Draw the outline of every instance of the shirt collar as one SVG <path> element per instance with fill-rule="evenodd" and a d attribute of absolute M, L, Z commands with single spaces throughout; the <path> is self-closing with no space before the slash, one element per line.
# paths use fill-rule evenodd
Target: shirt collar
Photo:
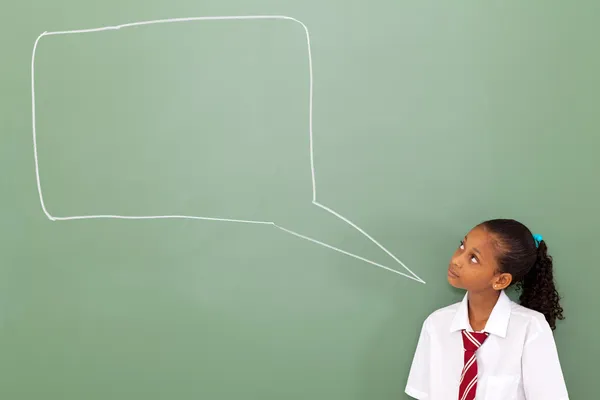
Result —
<path fill-rule="evenodd" d="M 499 298 L 492 311 L 484 329 L 484 331 L 504 338 L 506 337 L 507 330 L 511 312 L 511 301 L 504 291 L 501 291 Z M 457 310 L 450 327 L 450 332 L 453 332 L 465 329 L 469 331 L 473 331 L 470 325 L 468 314 L 468 292 L 464 297 Z"/>

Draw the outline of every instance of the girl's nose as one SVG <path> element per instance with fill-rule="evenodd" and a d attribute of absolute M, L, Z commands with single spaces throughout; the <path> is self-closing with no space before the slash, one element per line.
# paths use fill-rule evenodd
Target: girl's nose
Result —
<path fill-rule="evenodd" d="M 453 257 L 451 260 L 452 267 L 453 266 L 457 268 L 460 268 L 460 261 L 459 257 Z"/>

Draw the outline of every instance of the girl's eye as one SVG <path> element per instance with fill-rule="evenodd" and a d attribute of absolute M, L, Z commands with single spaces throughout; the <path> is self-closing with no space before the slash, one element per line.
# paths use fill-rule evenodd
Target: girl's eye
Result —
<path fill-rule="evenodd" d="M 464 248 L 464 242 L 462 239 L 460 242 L 459 248 L 462 250 L 464 250 L 465 246 Z"/>
<path fill-rule="evenodd" d="M 471 262 L 476 264 L 477 262 L 478 264 L 478 259 L 473 255 L 471 258 Z"/>

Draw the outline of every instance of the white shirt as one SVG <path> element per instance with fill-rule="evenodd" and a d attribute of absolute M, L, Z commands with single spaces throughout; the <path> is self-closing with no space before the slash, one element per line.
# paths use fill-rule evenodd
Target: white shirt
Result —
<path fill-rule="evenodd" d="M 478 378 L 476 400 L 568 400 L 568 395 L 562 372 L 552 331 L 543 314 L 521 306 L 510 300 L 506 293 L 502 292 L 488 320 L 484 330 L 490 334 L 476 353 L 478 369 Z M 405 390 L 409 396 L 416 399 L 439 400 L 458 400 L 459 381 L 464 361 L 464 351 L 461 329 L 472 331 L 468 316 L 468 294 L 462 301 L 434 312 L 424 321 Z"/>

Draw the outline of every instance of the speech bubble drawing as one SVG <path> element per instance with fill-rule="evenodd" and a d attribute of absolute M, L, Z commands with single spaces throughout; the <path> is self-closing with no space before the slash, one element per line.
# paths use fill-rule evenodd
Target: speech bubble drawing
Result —
<path fill-rule="evenodd" d="M 314 157 L 313 134 L 313 65 L 309 30 L 304 23 L 293 17 L 277 15 L 251 15 L 249 16 L 214 16 L 177 18 L 143 21 L 111 26 L 87 29 L 47 32 L 40 34 L 35 41 L 32 53 L 31 70 L 32 121 L 33 147 L 37 187 L 40 203 L 43 212 L 50 221 L 90 220 L 95 219 L 149 220 L 154 219 L 183 219 L 213 221 L 271 226 L 283 232 L 364 262 L 423 284 L 427 283 L 409 269 L 405 264 L 385 247 L 351 220 L 337 212 L 332 208 L 319 202 L 317 198 L 317 189 Z M 310 164 L 312 187 L 312 204 L 347 224 L 368 239 L 406 271 L 399 271 L 366 258 L 299 233 L 278 224 L 274 221 L 187 215 L 119 215 L 115 214 L 56 216 L 52 215 L 48 210 L 45 203 L 40 179 L 36 123 L 35 70 L 35 58 L 39 42 L 44 37 L 49 36 L 83 34 L 95 32 L 112 31 L 139 26 L 200 21 L 226 21 L 230 20 L 255 20 L 259 21 L 272 20 L 284 20 L 299 24 L 303 28 L 306 38 L 309 73 L 309 88 L 308 123 Z"/>

